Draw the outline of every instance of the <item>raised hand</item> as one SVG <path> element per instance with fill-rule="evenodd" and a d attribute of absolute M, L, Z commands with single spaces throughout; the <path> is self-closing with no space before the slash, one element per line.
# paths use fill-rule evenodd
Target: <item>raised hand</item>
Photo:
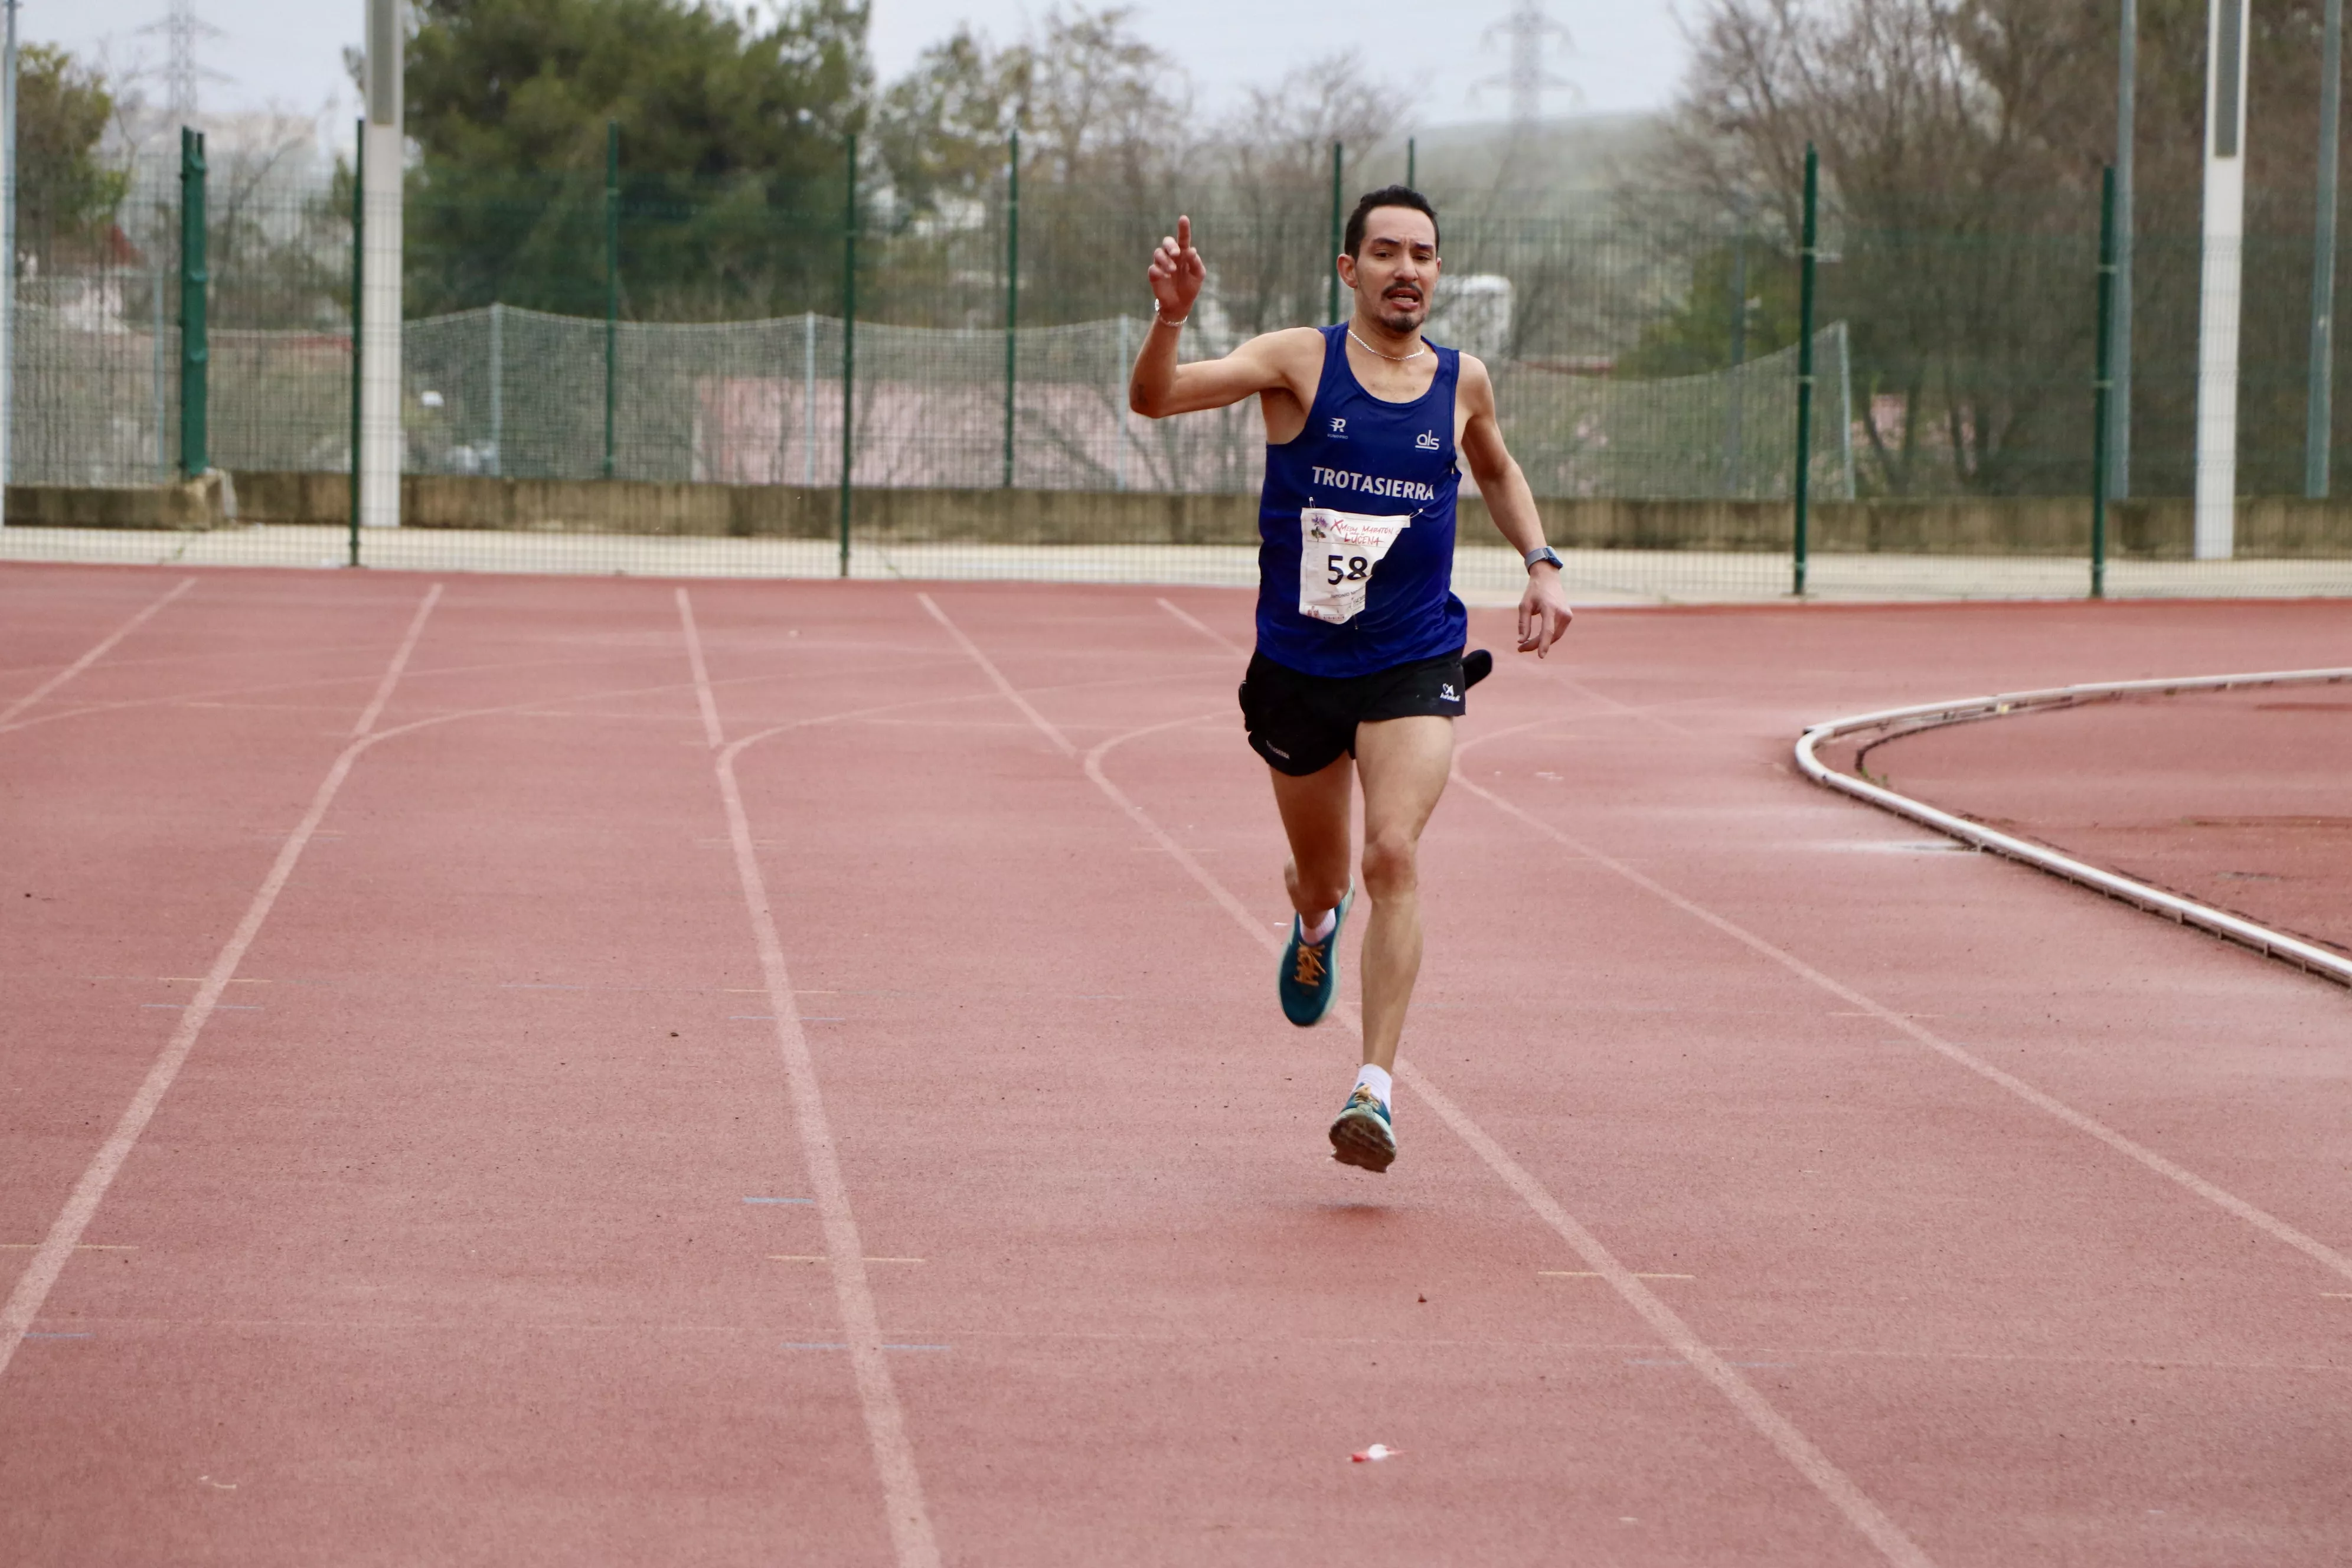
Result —
<path fill-rule="evenodd" d="M 1192 244 L 1190 216 L 1180 216 L 1175 236 L 1163 237 L 1153 257 L 1148 276 L 1160 318 L 1171 322 L 1187 318 L 1205 282 L 1205 264 Z"/>

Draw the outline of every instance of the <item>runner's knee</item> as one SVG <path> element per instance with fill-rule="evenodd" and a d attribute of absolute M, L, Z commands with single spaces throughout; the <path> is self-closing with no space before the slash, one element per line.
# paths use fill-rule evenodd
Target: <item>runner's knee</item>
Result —
<path fill-rule="evenodd" d="M 1362 874 L 1367 892 L 1376 901 L 1412 891 L 1416 884 L 1416 847 L 1411 836 L 1398 832 L 1375 834 L 1367 838 L 1362 852 Z"/>
<path fill-rule="evenodd" d="M 1294 861 L 1286 879 L 1296 904 L 1316 910 L 1327 910 L 1336 906 L 1347 892 L 1344 858 L 1338 867 L 1328 869 L 1318 867 L 1314 875 L 1303 870 Z"/>

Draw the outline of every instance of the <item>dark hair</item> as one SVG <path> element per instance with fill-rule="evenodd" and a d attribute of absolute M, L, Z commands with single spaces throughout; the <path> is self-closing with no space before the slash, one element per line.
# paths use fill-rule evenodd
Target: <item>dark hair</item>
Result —
<path fill-rule="evenodd" d="M 1402 184 L 1389 184 L 1361 195 L 1345 226 L 1343 252 L 1352 258 L 1359 257 L 1364 240 L 1368 216 L 1370 211 L 1382 207 L 1401 207 L 1417 211 L 1430 217 L 1434 232 L 1438 227 L 1437 214 L 1428 199 L 1416 190 Z"/>

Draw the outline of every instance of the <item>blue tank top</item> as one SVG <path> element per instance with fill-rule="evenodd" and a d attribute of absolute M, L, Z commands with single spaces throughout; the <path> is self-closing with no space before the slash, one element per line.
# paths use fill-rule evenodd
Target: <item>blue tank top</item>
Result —
<path fill-rule="evenodd" d="M 1465 609 L 1451 589 L 1459 479 L 1454 438 L 1458 351 L 1431 345 L 1438 366 L 1429 389 L 1414 401 L 1395 404 L 1374 397 L 1359 384 L 1347 359 L 1345 324 L 1322 329 L 1326 344 L 1321 379 L 1303 432 L 1286 444 L 1268 446 L 1261 504 L 1257 647 L 1269 659 L 1302 673 L 1332 679 L 1360 676 L 1463 649 L 1466 633 Z"/>

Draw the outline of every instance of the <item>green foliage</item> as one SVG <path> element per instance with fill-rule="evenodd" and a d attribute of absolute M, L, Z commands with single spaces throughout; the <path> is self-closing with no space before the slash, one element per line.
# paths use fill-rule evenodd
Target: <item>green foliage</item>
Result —
<path fill-rule="evenodd" d="M 856 127 L 870 73 L 865 46 L 867 8 L 858 0 L 802 0 L 761 31 L 718 5 L 684 0 L 425 0 L 407 62 L 407 127 L 423 155 L 410 177 L 409 298 L 419 313 L 501 301 L 575 314 L 604 311 L 606 123 L 618 121 L 622 139 L 623 311 L 677 319 L 799 310 L 823 302 L 838 273 L 844 136 Z"/>
<path fill-rule="evenodd" d="M 99 72 L 77 63 L 67 51 L 51 46 L 29 43 L 20 49 L 18 118 L 19 222 L 21 248 L 42 262 L 82 259 L 101 251 L 128 183 L 125 172 L 105 166 L 98 148 L 115 110 L 114 98 Z"/>
<path fill-rule="evenodd" d="M 1794 258 L 1753 235 L 1702 252 L 1693 263 L 1691 286 L 1675 309 L 1647 322 L 1635 347 L 1617 361 L 1616 373 L 1628 377 L 1651 378 L 1695 374 L 1724 369 L 1733 363 L 1734 337 L 1739 338 L 1742 362 L 1761 357 L 1794 343 L 1799 334 L 1799 273 Z"/>
<path fill-rule="evenodd" d="M 883 95 L 877 118 L 879 149 L 898 196 L 915 213 L 936 213 L 943 198 L 992 196 L 1003 174 L 1010 135 L 1021 126 L 1034 73 L 1034 58 L 1025 47 L 996 51 L 967 27 L 960 27 L 951 37 L 925 50 L 912 69 Z"/>
<path fill-rule="evenodd" d="M 1187 142 L 1174 61 L 1134 33 L 1129 9 L 1053 6 L 1020 42 L 999 47 L 966 27 L 927 50 L 877 103 L 876 139 L 889 182 L 887 262 L 871 301 L 890 319 L 938 325 L 988 325 L 1003 321 L 1010 137 L 1021 133 L 1021 320 L 1034 325 L 1092 319 L 1137 306 L 1139 266 L 1104 268 L 1105 256 L 1145 258 L 1174 210 L 1176 175 Z"/>

